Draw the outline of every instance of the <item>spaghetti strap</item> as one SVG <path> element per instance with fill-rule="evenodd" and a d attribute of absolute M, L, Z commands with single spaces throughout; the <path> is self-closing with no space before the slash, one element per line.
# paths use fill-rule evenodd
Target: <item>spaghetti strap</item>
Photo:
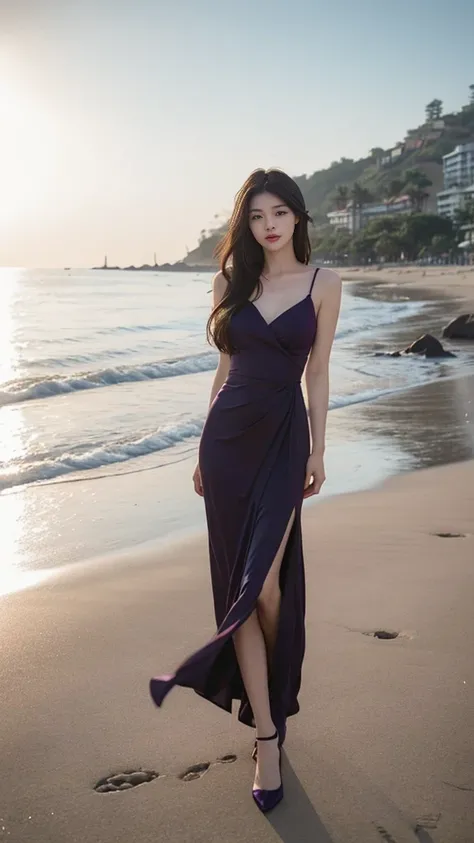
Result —
<path fill-rule="evenodd" d="M 315 280 L 318 272 L 319 271 L 319 267 L 316 267 L 313 277 L 308 295 L 311 296 L 314 283 Z"/>

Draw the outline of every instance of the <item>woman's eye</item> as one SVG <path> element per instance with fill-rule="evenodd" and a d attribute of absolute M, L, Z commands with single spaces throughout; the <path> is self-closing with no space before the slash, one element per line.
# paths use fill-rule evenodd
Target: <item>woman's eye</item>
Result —
<path fill-rule="evenodd" d="M 277 212 L 277 215 L 280 214 L 286 215 L 287 213 L 287 211 L 283 210 L 281 210 Z"/>

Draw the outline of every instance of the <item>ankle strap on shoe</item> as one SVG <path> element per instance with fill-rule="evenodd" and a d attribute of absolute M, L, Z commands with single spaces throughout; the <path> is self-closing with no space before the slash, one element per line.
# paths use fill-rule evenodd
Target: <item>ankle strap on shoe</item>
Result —
<path fill-rule="evenodd" d="M 278 735 L 278 730 L 276 730 L 274 734 L 270 736 L 266 737 L 256 737 L 256 740 L 259 741 L 265 741 L 274 740 Z"/>

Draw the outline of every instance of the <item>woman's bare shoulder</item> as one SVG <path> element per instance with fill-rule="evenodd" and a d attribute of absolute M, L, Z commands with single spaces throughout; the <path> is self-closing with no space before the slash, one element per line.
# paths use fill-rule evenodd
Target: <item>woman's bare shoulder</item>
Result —
<path fill-rule="evenodd" d="M 327 297 L 338 296 L 341 294 L 342 283 L 340 275 L 335 271 L 326 267 L 320 267 L 317 277 L 317 286 L 321 296 Z"/>
<path fill-rule="evenodd" d="M 336 271 L 331 269 L 327 267 L 320 267 L 318 273 L 317 278 L 318 282 L 330 287 L 340 287 L 342 282 L 340 275 Z"/>
<path fill-rule="evenodd" d="M 214 276 L 212 281 L 213 303 L 214 307 L 219 303 L 224 296 L 227 290 L 228 282 L 222 271 L 218 271 Z"/>
<path fill-rule="evenodd" d="M 224 275 L 222 271 L 218 271 L 213 277 L 212 284 L 213 290 L 221 294 L 222 295 L 225 291 L 227 287 L 227 280 Z"/>

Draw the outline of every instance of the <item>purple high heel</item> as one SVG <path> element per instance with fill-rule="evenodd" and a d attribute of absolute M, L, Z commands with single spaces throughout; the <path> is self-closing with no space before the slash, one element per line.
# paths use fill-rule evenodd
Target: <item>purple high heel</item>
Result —
<path fill-rule="evenodd" d="M 283 798 L 283 782 L 277 789 L 267 790 L 256 788 L 252 790 L 252 796 L 259 809 L 264 813 L 268 812 L 276 806 Z M 273 740 L 280 737 L 277 729 L 273 735 L 268 737 L 257 738 L 256 741 L 264 741 Z M 279 760 L 280 778 L 281 776 L 281 747 L 279 739 Z"/>

